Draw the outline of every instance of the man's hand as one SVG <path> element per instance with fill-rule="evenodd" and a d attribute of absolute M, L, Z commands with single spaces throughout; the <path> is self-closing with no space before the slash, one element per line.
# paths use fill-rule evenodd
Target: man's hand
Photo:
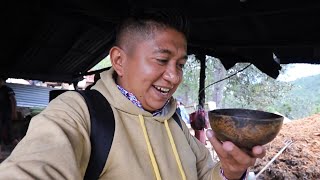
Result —
<path fill-rule="evenodd" d="M 207 130 L 207 138 L 208 138 L 220 159 L 221 167 L 222 168 L 224 172 L 224 176 L 229 179 L 240 179 L 241 177 L 249 167 L 254 165 L 256 160 L 256 158 L 261 158 L 265 156 L 266 152 L 263 146 L 255 146 L 252 150 L 253 157 L 250 156 L 233 144 L 232 142 L 228 141 L 222 142 L 218 140 L 215 136 L 213 131 L 211 130 Z"/>

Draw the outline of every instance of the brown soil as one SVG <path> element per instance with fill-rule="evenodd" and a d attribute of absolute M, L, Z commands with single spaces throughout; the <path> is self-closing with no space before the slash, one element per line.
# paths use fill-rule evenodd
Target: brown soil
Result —
<path fill-rule="evenodd" d="M 266 145 L 267 153 L 266 157 L 262 159 L 258 159 L 256 164 L 252 170 L 257 174 L 285 145 L 285 141 L 292 140 L 293 144 L 286 149 L 258 178 L 259 179 L 280 179 L 278 180 L 288 179 L 292 180 L 299 179 L 307 179 L 313 180 L 320 179 L 320 114 L 316 114 L 307 118 L 302 119 L 283 124 L 282 128 L 280 132 L 276 138 L 270 143 Z"/>

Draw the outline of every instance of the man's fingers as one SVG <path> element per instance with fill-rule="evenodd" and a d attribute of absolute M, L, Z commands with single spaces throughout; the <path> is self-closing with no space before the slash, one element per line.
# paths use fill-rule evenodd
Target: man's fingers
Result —
<path fill-rule="evenodd" d="M 215 136 L 215 133 L 211 130 L 207 130 L 206 134 L 208 139 L 212 145 L 219 157 L 223 159 L 229 159 L 231 158 L 235 161 L 233 162 L 236 163 L 244 167 L 253 166 L 255 162 L 256 158 L 262 158 L 265 156 L 266 152 L 264 147 L 260 146 L 256 146 L 252 149 L 252 153 L 255 157 L 252 157 L 245 152 L 229 141 L 222 142 L 218 140 Z"/>
<path fill-rule="evenodd" d="M 229 141 L 225 141 L 222 146 L 225 151 L 229 153 L 228 154 L 232 156 L 234 160 L 237 160 L 235 161 L 239 163 L 237 164 L 246 165 L 253 165 L 255 159 L 250 157 L 250 156 L 241 150 L 231 142 Z"/>
<path fill-rule="evenodd" d="M 211 143 L 213 146 L 221 146 L 222 143 L 216 138 L 214 132 L 210 129 L 206 131 L 206 134 L 208 139 Z"/>
<path fill-rule="evenodd" d="M 256 158 L 262 158 L 266 155 L 266 151 L 264 147 L 262 146 L 256 146 L 254 147 L 253 147 L 252 151 Z"/>
<path fill-rule="evenodd" d="M 208 139 L 218 155 L 221 156 L 223 156 L 224 158 L 225 154 L 225 153 L 222 147 L 222 143 L 216 138 L 214 132 L 210 129 L 209 128 L 206 132 L 206 135 Z"/>

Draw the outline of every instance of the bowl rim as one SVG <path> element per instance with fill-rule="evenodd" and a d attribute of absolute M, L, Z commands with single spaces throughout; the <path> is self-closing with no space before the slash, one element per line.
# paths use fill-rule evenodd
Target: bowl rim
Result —
<path fill-rule="evenodd" d="M 256 119 L 258 118 L 250 117 L 246 117 L 233 115 L 221 114 L 217 112 L 220 111 L 230 111 L 241 110 L 255 112 L 263 113 L 263 114 L 271 116 L 270 115 L 274 116 L 275 117 L 263 118 L 259 118 L 259 121 L 273 121 L 277 120 L 279 121 L 283 121 L 284 117 L 281 115 L 266 111 L 261 110 L 257 110 L 244 108 L 219 108 L 221 109 L 216 109 L 209 111 L 208 112 L 208 116 L 213 115 L 217 117 L 238 117 L 242 119 L 251 120 Z M 209 118 L 210 120 L 210 117 Z"/>

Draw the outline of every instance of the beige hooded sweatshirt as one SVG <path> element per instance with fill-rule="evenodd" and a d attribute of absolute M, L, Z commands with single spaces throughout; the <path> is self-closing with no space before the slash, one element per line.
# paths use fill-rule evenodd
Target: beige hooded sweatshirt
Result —
<path fill-rule="evenodd" d="M 172 117 L 175 111 L 175 100 L 171 99 L 163 114 L 153 118 L 152 114 L 137 107 L 124 96 L 119 91 L 112 77 L 114 69 L 101 73 L 101 78 L 93 88 L 102 93 L 107 99 L 113 109 L 115 122 L 115 132 L 111 149 L 100 179 L 121 180 L 151 180 L 155 179 L 172 180 L 186 179 L 190 180 L 205 179 L 221 179 L 219 175 L 219 164 L 214 164 L 209 152 L 206 147 L 190 134 L 188 129 L 182 120 L 183 131 Z M 66 92 L 52 101 L 44 111 L 32 119 L 27 133 L 11 154 L 0 166 L 0 179 L 63 179 L 78 180 L 83 179 L 90 156 L 90 116 L 84 100 L 77 92 Z"/>

